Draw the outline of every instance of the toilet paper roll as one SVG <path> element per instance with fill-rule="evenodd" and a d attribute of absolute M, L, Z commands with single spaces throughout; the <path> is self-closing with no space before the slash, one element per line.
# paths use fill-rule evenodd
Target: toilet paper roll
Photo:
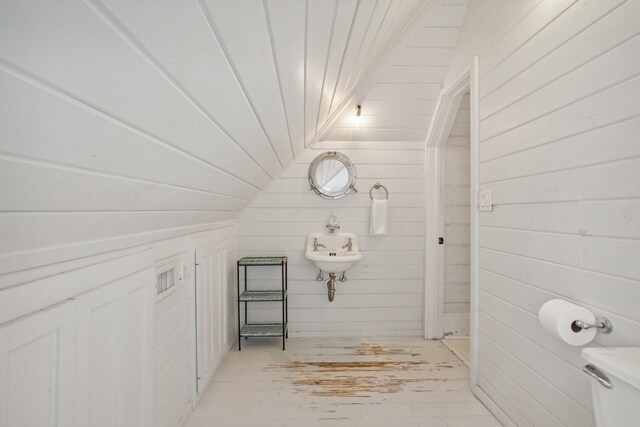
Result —
<path fill-rule="evenodd" d="M 579 346 L 584 345 L 590 342 L 594 339 L 597 332 L 597 328 L 585 329 L 581 329 L 572 324 L 578 319 L 588 323 L 595 323 L 595 316 L 587 309 L 576 305 L 561 299 L 553 299 L 542 305 L 539 311 L 538 316 L 541 324 L 546 331 L 573 346 Z"/>

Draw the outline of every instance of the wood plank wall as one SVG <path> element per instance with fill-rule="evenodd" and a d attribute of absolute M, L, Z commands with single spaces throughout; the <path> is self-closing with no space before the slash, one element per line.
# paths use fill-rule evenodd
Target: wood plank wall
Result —
<path fill-rule="evenodd" d="M 470 272 L 469 268 L 470 256 L 470 192 L 470 134 L 469 95 L 465 95 L 462 100 L 449 137 L 446 143 L 445 150 L 445 240 L 444 315 L 443 323 L 445 336 L 469 336 L 470 318 L 469 314 L 470 290 Z"/>
<path fill-rule="evenodd" d="M 369 141 L 374 140 L 387 141 L 391 140 L 424 141 L 439 92 L 446 76 L 466 10 L 466 0 L 446 0 L 411 33 L 402 46 L 398 46 L 390 61 L 375 77 L 374 82 L 361 99 L 362 114 L 358 122 L 358 127 L 354 127 L 354 109 L 347 111 L 341 118 L 324 136 L 324 140 L 352 140 Z"/>
<path fill-rule="evenodd" d="M 173 427 L 181 426 L 198 398 L 195 392 L 195 342 L 188 332 L 195 315 L 193 307 L 194 250 L 211 244 L 225 247 L 226 269 L 222 283 L 208 283 L 213 287 L 224 287 L 228 298 L 221 313 L 226 319 L 214 318 L 208 332 L 213 340 L 223 340 L 223 356 L 236 339 L 235 270 L 236 227 L 232 225 L 221 229 L 199 233 L 25 271 L 0 276 L 0 332 L 3 352 L 10 352 L 20 345 L 4 339 L 10 331 L 18 331 L 20 335 L 43 334 L 41 330 L 56 327 L 43 313 L 55 312 L 57 307 L 71 307 L 67 316 L 72 325 L 71 332 L 79 338 L 60 342 L 62 346 L 56 351 L 43 351 L 34 344 L 24 348 L 32 352 L 25 360 L 33 365 L 55 368 L 58 360 L 70 360 L 69 368 L 54 375 L 41 375 L 43 371 L 18 371 L 7 368 L 6 372 L 20 372 L 3 383 L 13 400 L 11 419 L 19 425 L 44 425 L 60 414 L 89 419 L 88 409 L 117 425 L 125 425 L 134 418 L 122 416 L 122 407 L 127 406 L 136 417 L 134 424 Z M 154 304 L 157 266 L 175 260 L 183 278 L 167 295 Z M 123 314 L 115 321 L 104 314 L 115 313 L 113 300 L 116 296 L 126 302 L 115 304 Z M 74 385 L 75 381 L 79 384 L 98 384 L 100 392 L 92 394 Z M 48 403 L 37 411 L 33 410 L 33 396 L 39 399 L 44 397 Z M 115 383 L 129 385 L 125 394 L 120 386 L 114 392 Z M 68 387 L 54 387 L 49 383 L 48 378 Z M 148 297 L 143 301 L 140 292 L 143 288 Z M 150 344 L 144 352 L 140 349 L 145 342 Z M 226 325 L 228 330 L 220 331 L 220 324 Z M 7 400 L 2 400 L 1 406 L 12 404 Z M 127 346 L 121 344 L 123 337 L 127 338 Z M 86 360 L 90 355 L 94 356 L 90 363 Z M 98 322 L 91 314 L 98 313 Z M 61 421 L 63 426 L 73 422 Z M 146 313 L 146 322 L 140 318 Z M 117 378 L 130 379 L 117 382 Z"/>
<path fill-rule="evenodd" d="M 290 330 L 294 336 L 314 336 L 421 335 L 422 329 L 424 198 L 424 142 L 367 142 L 320 142 L 304 153 L 243 212 L 238 223 L 238 256 L 280 254 L 289 256 L 290 290 Z M 333 210 L 335 210 L 342 230 L 357 233 L 363 257 L 347 274 L 348 282 L 338 284 L 334 302 L 328 302 L 324 285 L 314 280 L 318 271 L 304 256 L 306 237 L 310 232 L 322 231 Z M 338 200 L 325 200 L 309 190 L 307 175 L 309 164 L 318 154 L 335 149 L 350 157 L 357 169 L 358 179 L 356 186 L 359 192 Z M 389 235 L 378 237 L 369 237 L 370 200 L 368 191 L 377 180 L 389 189 Z M 258 272 L 249 272 L 250 285 L 279 287 L 277 268 L 272 272 L 261 269 L 267 280 L 255 280 Z M 250 310 L 250 319 L 277 319 L 279 315 L 276 307 Z"/>
<path fill-rule="evenodd" d="M 123 235 L 148 236 L 159 229 L 171 232 L 127 243 L 131 246 L 201 231 L 214 222 L 232 220 L 302 150 L 396 39 L 427 0 L 408 0 L 403 2 L 358 0 L 299 2 L 280 0 L 167 2 L 100 0 L 37 3 L 12 0 L 0 3 L 0 182 L 0 273 L 96 254 L 99 250 L 68 250 L 71 244 L 110 240 Z M 44 257 L 42 248 L 55 248 Z"/>
<path fill-rule="evenodd" d="M 470 65 L 473 54 L 480 56 L 481 188 L 493 190 L 494 212 L 481 214 L 480 251 L 479 386 L 520 426 L 594 426 L 588 378 L 581 371 L 580 348 L 571 347 L 542 331 L 536 313 L 545 300 L 564 297 L 612 320 L 615 329 L 611 335 L 598 335 L 592 346 L 640 346 L 640 210 L 640 60 L 640 0 L 553 0 L 474 0 L 471 4 L 447 81 L 452 82 Z"/>

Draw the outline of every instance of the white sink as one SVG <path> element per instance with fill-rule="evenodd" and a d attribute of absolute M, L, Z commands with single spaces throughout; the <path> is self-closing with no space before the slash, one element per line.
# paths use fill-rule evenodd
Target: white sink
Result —
<path fill-rule="evenodd" d="M 328 273 L 339 273 L 347 270 L 357 261 L 363 258 L 359 249 L 356 235 L 352 233 L 342 233 L 338 232 L 332 233 L 324 233 L 316 232 L 310 234 L 307 239 L 305 253 L 305 257 L 310 260 L 321 270 Z M 318 245 L 317 250 L 314 250 L 314 242 L 317 240 Z M 351 238 L 351 250 L 346 247 Z"/>

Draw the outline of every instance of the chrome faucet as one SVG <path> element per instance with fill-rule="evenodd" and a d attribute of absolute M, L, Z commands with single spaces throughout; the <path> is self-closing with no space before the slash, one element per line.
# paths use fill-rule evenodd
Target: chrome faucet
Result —
<path fill-rule="evenodd" d="M 326 227 L 329 231 L 330 233 L 334 233 L 336 229 L 340 229 L 340 227 L 338 223 L 334 210 L 334 213 L 329 219 L 326 225 Z"/>
<path fill-rule="evenodd" d="M 318 239 L 316 238 L 314 238 L 313 249 L 313 251 L 318 251 L 318 247 L 321 247 L 326 248 L 326 245 L 318 243 Z"/>
<path fill-rule="evenodd" d="M 348 251 L 352 251 L 352 240 L 350 237 L 348 240 L 348 243 L 343 246 L 342 245 L 342 249 L 348 248 L 347 249 Z"/>

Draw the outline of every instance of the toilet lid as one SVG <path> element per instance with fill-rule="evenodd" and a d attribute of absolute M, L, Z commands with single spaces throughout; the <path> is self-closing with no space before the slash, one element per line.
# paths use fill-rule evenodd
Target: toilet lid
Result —
<path fill-rule="evenodd" d="M 582 348 L 582 357 L 605 373 L 615 377 L 639 389 L 640 389 L 640 348 L 636 347 L 620 347 L 616 348 Z"/>

